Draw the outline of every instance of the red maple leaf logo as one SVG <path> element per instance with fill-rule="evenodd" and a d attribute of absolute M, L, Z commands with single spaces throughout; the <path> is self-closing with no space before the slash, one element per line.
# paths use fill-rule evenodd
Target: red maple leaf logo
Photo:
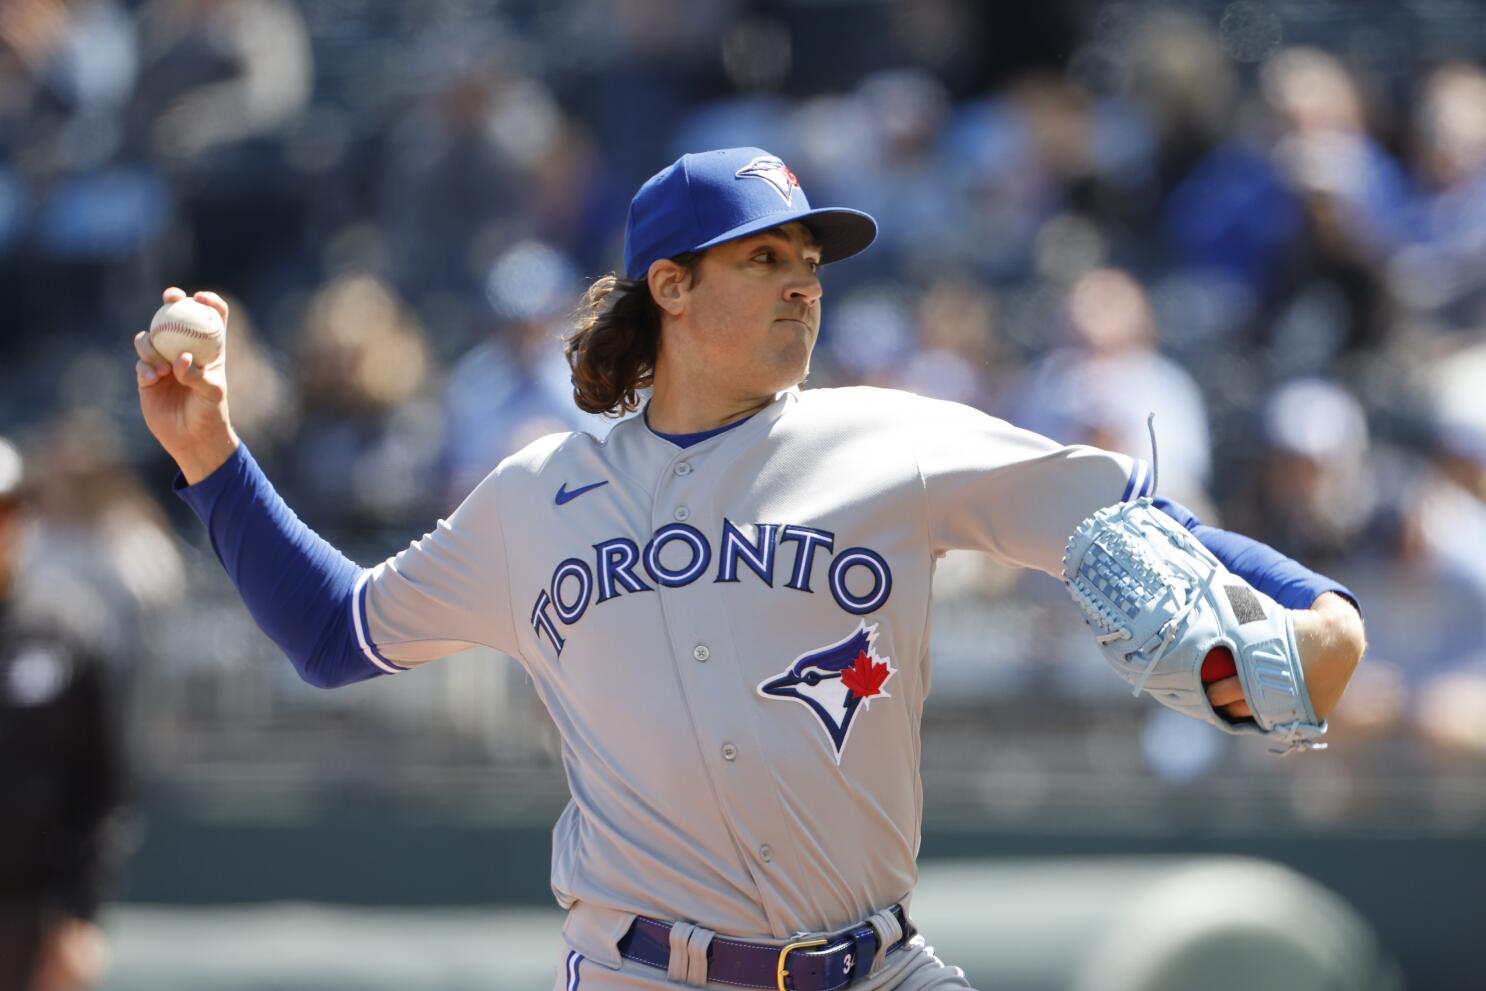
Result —
<path fill-rule="evenodd" d="M 872 661 L 866 651 L 861 651 L 855 660 L 854 667 L 844 670 L 841 677 L 842 682 L 857 698 L 868 698 L 881 694 L 881 687 L 891 673 L 887 664 Z"/>

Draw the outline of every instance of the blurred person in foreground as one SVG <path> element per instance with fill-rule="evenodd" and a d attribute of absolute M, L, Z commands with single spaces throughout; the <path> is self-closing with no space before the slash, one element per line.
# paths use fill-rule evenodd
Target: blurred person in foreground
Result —
<path fill-rule="evenodd" d="M 594 282 L 565 345 L 578 407 L 623 418 L 601 443 L 581 432 L 545 436 L 501 463 L 436 531 L 376 569 L 361 569 L 294 517 L 232 431 L 223 362 L 163 361 L 142 331 L 135 339 L 138 394 L 147 427 L 183 469 L 175 487 L 204 521 L 249 610 L 309 683 L 329 687 L 401 671 L 480 644 L 515 657 L 529 673 L 560 733 L 571 801 L 554 828 L 552 888 L 568 915 L 555 987 L 790 986 L 798 991 L 968 988 L 963 972 L 938 960 L 909 917 L 921 828 L 920 727 L 927 682 L 932 562 L 959 547 L 1053 576 L 1097 509 L 1138 514 L 1166 536 L 1197 524 L 1149 503 L 1149 466 L 1119 453 L 1061 445 L 961 405 L 884 389 L 802 389 L 819 330 L 822 266 L 865 250 L 877 232 L 871 216 L 845 208 L 812 209 L 789 166 L 757 147 L 688 154 L 649 180 L 632 199 L 623 270 Z M 1171 624 L 1160 649 L 1181 638 L 1191 710 L 1221 729 L 1271 732 L 1289 748 L 1310 746 L 1363 653 L 1362 620 L 1345 588 L 1249 541 L 1241 549 L 1268 562 L 1246 572 L 1277 601 L 1247 585 L 1225 585 L 1244 619 L 1225 622 L 1240 664 L 1254 659 L 1234 627 L 1262 620 L 1283 679 L 1246 696 L 1237 675 L 1205 678 L 1208 648 Z M 1239 535 L 1206 532 L 1213 554 L 1229 559 Z M 219 297 L 202 291 L 194 299 L 229 316 Z"/>
<path fill-rule="evenodd" d="M 21 565 L 30 517 L 21 459 L 15 447 L 0 437 L 0 796 L 0 987 L 8 991 L 70 991 L 96 986 L 107 967 L 109 954 L 104 936 L 95 919 L 118 852 L 117 829 L 124 803 L 124 775 L 103 657 L 55 619 L 39 619 L 18 602 L 17 590 L 27 579 Z"/>

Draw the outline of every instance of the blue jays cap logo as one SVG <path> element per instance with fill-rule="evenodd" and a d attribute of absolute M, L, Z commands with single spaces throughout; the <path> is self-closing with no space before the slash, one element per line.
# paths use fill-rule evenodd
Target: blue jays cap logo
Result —
<path fill-rule="evenodd" d="M 797 177 L 779 158 L 772 156 L 757 156 L 734 174 L 739 178 L 753 178 L 765 181 L 778 192 L 787 205 L 792 205 L 793 190 L 800 188 Z"/>
<path fill-rule="evenodd" d="M 835 759 L 838 765 L 858 710 L 867 708 L 873 699 L 891 697 L 883 688 L 897 671 L 890 659 L 875 652 L 878 624 L 867 625 L 863 620 L 855 632 L 839 642 L 801 654 L 782 674 L 760 683 L 757 690 L 765 698 L 793 700 L 807 707 L 824 727 L 834 748 Z"/>

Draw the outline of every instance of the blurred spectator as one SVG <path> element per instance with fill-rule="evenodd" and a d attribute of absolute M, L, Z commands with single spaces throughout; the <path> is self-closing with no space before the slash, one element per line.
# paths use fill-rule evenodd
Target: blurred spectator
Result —
<path fill-rule="evenodd" d="M 1253 293 L 1263 293 L 1300 225 L 1298 203 L 1265 154 L 1236 122 L 1242 92 L 1236 75 L 1215 31 L 1191 14 L 1160 10 L 1144 18 L 1131 43 L 1131 95 L 1152 119 L 1157 140 L 1156 169 L 1166 196 L 1160 206 L 1160 224 L 1174 265 L 1240 283 Z"/>
<path fill-rule="evenodd" d="M 913 296 L 904 286 L 887 283 L 872 283 L 847 293 L 839 302 L 822 305 L 822 326 L 816 354 L 812 356 L 810 385 L 835 386 L 852 384 L 887 385 L 911 355 L 917 333 L 911 308 Z"/>
<path fill-rule="evenodd" d="M 1180 182 L 1227 136 L 1240 92 L 1238 78 L 1229 60 L 1225 57 L 1215 29 L 1192 14 L 1172 9 L 1162 9 L 1140 14 L 1123 41 L 1128 71 L 1130 97 L 1151 119 L 1157 141 L 1157 171 L 1162 187 L 1170 189 Z"/>
<path fill-rule="evenodd" d="M 474 284 L 493 259 L 500 245 L 522 237 L 533 222 L 542 164 L 560 160 L 559 149 L 565 136 L 561 110 L 544 82 L 516 74 L 510 65 L 511 51 L 498 34 L 477 32 L 459 37 L 431 36 L 420 53 L 427 66 L 427 91 L 392 130 L 390 154 L 382 180 L 380 212 L 392 252 L 392 278 L 397 289 L 413 301 L 434 290 L 461 290 Z"/>
<path fill-rule="evenodd" d="M 22 991 L 73 991 L 97 985 L 108 965 L 108 946 L 95 919 L 117 864 L 124 797 L 123 748 L 117 734 L 117 698 L 103 658 L 67 625 L 65 614 L 38 615 L 26 609 L 18 594 L 32 575 L 22 560 L 29 515 L 23 497 L 21 460 L 14 446 L 0 437 L 0 792 L 6 797 L 0 805 L 0 987 Z"/>
<path fill-rule="evenodd" d="M 321 219 L 315 212 L 329 196 L 315 196 L 302 171 L 304 137 L 292 127 L 301 119 L 312 93 L 313 53 L 299 7 L 288 0 L 147 0 L 138 13 L 142 52 L 141 83 L 131 110 L 130 153 L 169 177 L 175 216 L 154 278 L 141 279 L 153 296 L 170 271 L 179 272 L 185 263 L 215 283 L 230 271 L 234 288 L 244 292 L 276 293 L 304 278 L 298 256 L 300 226 Z M 299 139 L 299 153 L 285 147 L 291 137 Z M 329 132 L 323 115 L 315 125 Z"/>
<path fill-rule="evenodd" d="M 1397 466 L 1375 448 L 1367 463 L 1379 483 L 1380 510 L 1344 551 L 1364 602 L 1372 602 L 1369 623 L 1369 669 L 1337 714 L 1343 725 L 1356 721 L 1369 730 L 1390 728 L 1406 710 L 1421 738 L 1437 746 L 1440 754 L 1486 754 L 1478 701 L 1486 691 L 1486 572 L 1478 559 L 1486 538 L 1486 415 L 1481 382 L 1486 380 L 1486 347 L 1476 345 L 1435 360 L 1420 371 L 1417 385 L 1430 410 L 1434 437 Z M 1379 472 L 1392 467 L 1397 480 Z M 1397 523 L 1388 520 L 1384 512 L 1398 515 Z"/>
<path fill-rule="evenodd" d="M 903 274 L 931 271 L 960 248 L 955 221 L 962 216 L 948 180 L 949 163 L 935 149 L 951 105 L 943 84 L 923 72 L 883 71 L 864 78 L 844 106 L 835 107 L 827 120 L 811 116 L 798 122 L 808 154 L 811 196 L 819 203 L 850 203 L 876 217 L 880 226 L 878 257 L 869 260 L 873 269 Z"/>
<path fill-rule="evenodd" d="M 684 120 L 690 110 L 717 91 L 725 70 L 721 41 L 728 36 L 727 26 L 733 13 L 745 5 L 739 0 L 718 0 L 700 4 L 689 0 L 613 0 L 597 6 L 604 16 L 590 18 L 583 43 L 586 53 L 582 108 L 616 183 L 614 195 L 622 199 L 655 171 L 663 156 L 657 156 L 656 123 Z M 777 52 L 767 53 L 745 44 L 733 58 L 746 64 L 764 57 L 777 58 Z"/>
<path fill-rule="evenodd" d="M 1272 159 L 1301 204 L 1302 222 L 1259 322 L 1274 352 L 1274 363 L 1291 373 L 1319 374 L 1345 352 L 1381 346 L 1392 320 L 1384 284 L 1383 261 L 1403 240 L 1410 188 L 1402 170 L 1368 133 L 1362 94 L 1356 81 L 1338 58 L 1313 49 L 1299 48 L 1279 52 L 1262 67 L 1262 91 L 1280 131 L 1273 145 Z"/>
<path fill-rule="evenodd" d="M 1273 153 L 1283 173 L 1298 192 L 1317 201 L 1314 207 L 1327 213 L 1318 218 L 1341 230 L 1329 233 L 1334 237 L 1344 235 L 1375 253 L 1391 249 L 1402 235 L 1403 213 L 1410 189 L 1402 169 L 1370 134 L 1362 89 L 1340 58 L 1314 48 L 1283 49 L 1266 61 L 1261 70 L 1261 92 L 1281 128 Z"/>
<path fill-rule="evenodd" d="M 171 217 L 169 189 L 159 176 L 129 159 L 124 150 L 128 107 L 135 94 L 139 67 L 138 39 L 128 10 L 114 0 L 14 0 L 0 5 L 0 292 L 7 298 L 7 315 L 14 323 L 42 329 L 95 327 L 111 302 L 105 298 L 110 278 L 126 263 L 136 272 L 157 245 Z M 35 348 L 23 335 L 6 334 L 5 348 L 22 353 Z"/>
<path fill-rule="evenodd" d="M 602 437 L 615 421 L 581 412 L 573 402 L 570 372 L 559 343 L 563 320 L 574 305 L 580 287 L 572 264 L 551 246 L 528 240 L 511 246 L 497 258 L 485 281 L 491 332 L 454 365 L 444 393 L 448 444 L 444 456 L 448 507 L 456 505 L 502 460 L 544 434 L 581 429 Z"/>
<path fill-rule="evenodd" d="M 604 271 L 614 268 L 622 250 L 620 235 L 623 223 L 622 198 L 611 189 L 613 177 L 601 152 L 581 122 L 565 117 L 534 159 L 527 208 L 531 217 L 531 235 L 563 245 L 585 272 Z"/>
<path fill-rule="evenodd" d="M 1255 501 L 1257 511 L 1249 533 L 1299 559 L 1319 566 L 1362 552 L 1377 507 L 1376 482 L 1372 476 L 1370 438 L 1364 409 L 1354 397 L 1334 383 L 1314 379 L 1292 381 L 1274 391 L 1264 402 L 1261 415 L 1263 435 L 1267 450 L 1259 476 L 1260 486 Z"/>
<path fill-rule="evenodd" d="M 1421 377 L 1431 402 L 1437 434 L 1432 471 L 1419 478 L 1412 503 L 1411 537 L 1416 547 L 1454 578 L 1472 588 L 1486 605 L 1486 561 L 1481 552 L 1486 546 L 1486 386 L 1486 344 L 1478 344 L 1435 362 Z"/>
<path fill-rule="evenodd" d="M 1146 417 L 1154 412 L 1159 462 L 1159 492 L 1202 513 L 1208 502 L 1205 488 L 1210 465 L 1208 423 L 1202 392 L 1186 371 L 1158 352 L 1156 327 L 1148 299 L 1140 284 L 1124 272 L 1104 269 L 1087 273 L 1068 292 L 1066 311 L 1071 346 L 1050 355 L 1029 371 L 1027 387 L 1016 422 L 1065 443 L 1086 443 L 1149 459 L 1152 447 Z"/>
<path fill-rule="evenodd" d="M 11 0 L 0 7 L 0 82 L 5 95 L 0 104 L 0 147 L 32 178 L 43 179 L 61 173 L 84 170 L 109 161 L 122 142 L 122 112 L 133 94 L 138 71 L 137 39 L 127 11 L 113 0 Z"/>
<path fill-rule="evenodd" d="M 1424 578 L 1463 602 L 1451 611 L 1415 612 L 1410 622 L 1431 629 L 1430 616 L 1436 616 L 1441 630 L 1415 649 L 1407 673 L 1418 688 L 1415 719 L 1423 737 L 1448 749 L 1486 755 L 1486 734 L 1483 730 L 1481 701 L 1486 698 L 1486 651 L 1482 651 L 1483 619 L 1486 615 L 1486 567 L 1480 559 L 1486 545 L 1486 432 L 1479 423 L 1473 432 L 1446 426 L 1434 459 L 1434 472 L 1416 480 L 1407 509 L 1406 549 L 1416 557 Z M 1446 649 L 1429 650 L 1431 640 L 1444 640 Z"/>
<path fill-rule="evenodd" d="M 272 464 L 277 451 L 289 441 L 298 426 L 299 412 L 292 384 L 278 366 L 275 355 L 261 338 L 251 312 L 240 300 L 227 294 L 222 294 L 231 311 L 231 329 L 226 341 L 226 358 L 235 429 L 253 451 L 256 459 L 263 464 Z"/>
<path fill-rule="evenodd" d="M 931 232 L 943 238 L 942 246 L 928 255 L 931 262 L 948 250 L 970 261 L 975 269 L 1000 282 L 1027 278 L 1037 231 L 1063 206 L 1065 192 L 1058 182 L 1068 168 L 1081 173 L 1085 159 L 1088 118 L 1079 92 L 1039 79 L 962 107 L 949 119 L 938 144 L 943 169 L 955 198 L 944 221 Z M 911 265 L 911 259 L 897 259 Z"/>
<path fill-rule="evenodd" d="M 918 348 L 899 369 L 893 386 L 932 397 L 958 402 L 988 411 L 1007 401 L 1015 368 L 998 360 L 998 304 L 994 294 L 962 276 L 946 275 L 929 287 L 921 296 L 917 308 Z"/>
<path fill-rule="evenodd" d="M 435 402 L 437 375 L 421 325 L 389 287 L 371 276 L 342 276 L 318 290 L 308 306 L 299 340 L 298 406 L 302 411 L 301 427 L 288 456 L 293 499 L 307 520 L 339 518 L 355 529 L 373 528 L 428 516 L 438 508 L 431 483 L 443 437 L 443 423 Z"/>
<path fill-rule="evenodd" d="M 1397 254 L 1391 272 L 1393 290 L 1404 304 L 1420 309 L 1448 310 L 1451 322 L 1466 322 L 1476 315 L 1461 306 L 1479 299 L 1486 256 L 1486 72 L 1472 64 L 1456 63 L 1438 68 L 1425 80 L 1414 115 L 1416 172 L 1424 187 L 1413 215 L 1412 240 Z"/>
<path fill-rule="evenodd" d="M 121 437 L 103 411 L 85 408 L 63 414 L 43 432 L 39 455 L 33 459 L 36 515 L 25 555 L 26 582 L 16 593 L 27 609 L 66 625 L 71 633 L 115 661 L 126 664 L 138 661 L 144 641 L 143 628 L 159 610 L 174 603 L 184 592 L 184 568 L 178 545 L 155 499 L 141 485 L 133 470 L 124 462 Z"/>
<path fill-rule="evenodd" d="M 313 58 L 306 27 L 297 8 L 286 0 L 149 0 L 138 13 L 140 36 L 144 43 L 142 81 L 133 112 L 152 155 L 165 160 L 189 160 L 207 152 L 270 133 L 304 108 L 311 92 Z"/>

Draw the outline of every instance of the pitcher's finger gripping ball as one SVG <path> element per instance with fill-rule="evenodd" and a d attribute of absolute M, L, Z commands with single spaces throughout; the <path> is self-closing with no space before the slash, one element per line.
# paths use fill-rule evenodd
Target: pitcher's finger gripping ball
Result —
<path fill-rule="evenodd" d="M 191 352 L 196 366 L 205 366 L 215 361 L 221 353 L 225 342 L 225 326 L 219 311 L 188 297 L 160 307 L 152 319 L 149 334 L 151 344 L 164 359 L 174 363 L 182 353 Z"/>

